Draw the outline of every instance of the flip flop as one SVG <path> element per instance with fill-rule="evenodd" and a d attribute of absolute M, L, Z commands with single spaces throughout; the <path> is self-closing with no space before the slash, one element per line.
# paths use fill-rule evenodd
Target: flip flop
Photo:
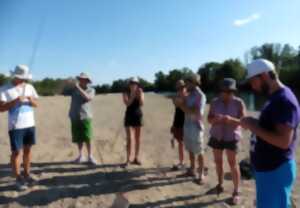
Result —
<path fill-rule="evenodd" d="M 232 194 L 231 203 L 233 205 L 238 205 L 240 202 L 240 193 L 239 192 L 235 192 Z"/>
<path fill-rule="evenodd" d="M 182 170 L 185 168 L 184 164 L 176 164 L 178 165 L 172 165 L 174 166 L 170 169 L 173 171 L 177 171 Z"/>

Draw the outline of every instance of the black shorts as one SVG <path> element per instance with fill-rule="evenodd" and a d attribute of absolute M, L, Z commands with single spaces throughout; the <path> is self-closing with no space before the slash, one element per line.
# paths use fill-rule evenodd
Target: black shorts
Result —
<path fill-rule="evenodd" d="M 31 128 L 20 129 L 12 130 L 9 131 L 10 143 L 12 153 L 13 152 L 23 149 L 23 146 L 31 146 L 35 144 L 36 142 L 35 127 L 31 127 Z"/>
<path fill-rule="evenodd" d="M 143 124 L 143 117 L 142 115 L 132 114 L 127 114 L 126 116 L 125 114 L 124 125 L 126 127 L 141 127 Z"/>
<path fill-rule="evenodd" d="M 239 148 L 238 145 L 238 141 L 225 141 L 219 140 L 215 138 L 211 137 L 208 143 L 208 147 L 209 146 L 214 149 L 221 150 L 230 150 L 236 152 L 237 152 Z"/>

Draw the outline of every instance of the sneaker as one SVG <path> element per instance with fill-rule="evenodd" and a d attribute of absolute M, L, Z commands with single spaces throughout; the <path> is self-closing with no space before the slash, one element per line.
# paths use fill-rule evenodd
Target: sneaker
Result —
<path fill-rule="evenodd" d="M 86 162 L 86 158 L 85 157 L 81 155 L 81 157 L 80 155 L 77 159 L 76 158 L 74 162 L 77 163 L 82 163 Z"/>
<path fill-rule="evenodd" d="M 24 191 L 28 189 L 28 186 L 27 186 L 25 181 L 23 177 L 18 177 L 16 180 L 16 184 L 15 184 L 17 189 L 20 191 Z"/>
<path fill-rule="evenodd" d="M 92 156 L 89 156 L 88 162 L 90 163 L 88 164 L 97 165 L 98 165 L 98 163 L 96 159 Z"/>
<path fill-rule="evenodd" d="M 24 179 L 27 184 L 27 185 L 32 186 L 36 185 L 38 182 L 38 180 L 36 179 L 37 178 L 32 175 L 28 175 L 30 176 L 24 176 Z"/>

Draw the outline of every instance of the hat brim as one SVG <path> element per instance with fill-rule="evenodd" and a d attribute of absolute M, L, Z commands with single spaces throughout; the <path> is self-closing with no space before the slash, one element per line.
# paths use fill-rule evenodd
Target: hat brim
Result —
<path fill-rule="evenodd" d="M 27 80 L 32 80 L 32 75 L 30 74 L 26 76 L 22 75 L 19 75 L 13 74 L 10 76 L 14 79 Z"/>
<path fill-rule="evenodd" d="M 88 80 L 89 83 L 93 83 L 92 82 L 90 78 L 77 76 L 76 79 L 78 80 L 82 79 L 80 80 Z"/>

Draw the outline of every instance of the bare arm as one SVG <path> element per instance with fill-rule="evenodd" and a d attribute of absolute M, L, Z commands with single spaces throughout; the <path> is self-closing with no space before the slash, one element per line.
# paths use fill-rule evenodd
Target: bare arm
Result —
<path fill-rule="evenodd" d="M 21 101 L 21 97 L 16 98 L 15 100 L 8 102 L 6 102 L 0 101 L 0 111 L 2 112 L 7 111 L 14 107 L 16 105 Z"/>
<path fill-rule="evenodd" d="M 77 84 L 76 87 L 79 91 L 81 95 L 86 101 L 87 102 L 91 101 L 93 97 L 91 96 L 87 93 Z"/>
<path fill-rule="evenodd" d="M 144 104 L 144 98 L 145 100 L 144 95 L 144 93 L 142 89 L 140 88 L 139 87 L 137 94 L 138 99 L 139 97 L 139 102 L 142 107 Z"/>
<path fill-rule="evenodd" d="M 274 131 L 268 131 L 260 127 L 257 119 L 249 117 L 245 117 L 247 118 L 242 119 L 242 126 L 247 129 L 248 129 L 258 136 L 263 140 L 266 142 L 275 146 L 282 149 L 287 149 L 291 143 L 293 138 L 294 129 L 289 126 L 285 124 L 277 124 Z"/>
<path fill-rule="evenodd" d="M 38 104 L 37 99 L 36 99 L 32 97 L 28 97 L 29 102 L 32 107 L 37 108 L 38 106 Z"/>
<path fill-rule="evenodd" d="M 135 98 L 135 96 L 131 96 L 126 93 L 123 93 L 123 101 L 126 106 L 130 106 L 133 102 Z"/>

